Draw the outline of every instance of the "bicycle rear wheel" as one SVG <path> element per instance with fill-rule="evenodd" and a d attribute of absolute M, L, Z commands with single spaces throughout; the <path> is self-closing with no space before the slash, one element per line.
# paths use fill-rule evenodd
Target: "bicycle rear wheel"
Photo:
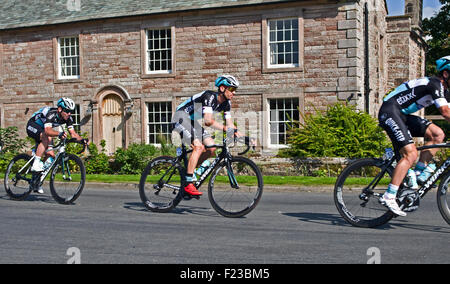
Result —
<path fill-rule="evenodd" d="M 395 216 L 384 206 L 379 203 L 379 198 L 386 190 L 391 178 L 392 170 L 390 167 L 380 178 L 375 187 L 369 189 L 369 185 L 375 180 L 377 176 L 381 174 L 383 163 L 380 159 L 369 158 L 365 159 L 360 159 L 348 165 L 339 176 L 336 182 L 334 192 L 334 198 L 335 204 L 341 216 L 348 222 L 354 226 L 372 228 L 386 223 Z"/>
<path fill-rule="evenodd" d="M 77 156 L 73 154 L 65 153 L 64 156 L 60 156 L 53 166 L 50 178 L 50 190 L 53 197 L 59 204 L 71 204 L 79 197 L 84 187 L 86 178 L 86 174 L 84 165 L 81 159 Z"/>
<path fill-rule="evenodd" d="M 437 193 L 437 201 L 439 210 L 442 216 L 447 223 L 450 224 L 450 208 L 449 210 L 450 204 L 449 205 L 450 199 L 447 194 L 450 182 L 450 172 L 447 172 L 441 180 Z"/>
<path fill-rule="evenodd" d="M 31 171 L 32 161 L 28 164 L 27 164 L 32 157 L 26 154 L 19 154 L 12 159 L 8 165 L 6 171 L 4 181 L 4 186 L 7 194 L 11 199 L 16 200 L 23 200 L 28 197 L 32 190 L 31 183 L 32 179 L 32 175 Z"/>
<path fill-rule="evenodd" d="M 182 194 L 181 187 L 182 189 L 183 171 L 181 165 L 175 162 L 173 157 L 162 156 L 157 158 L 156 158 L 149 163 L 141 175 L 139 186 L 140 197 L 146 208 L 153 212 L 165 213 L 169 212 L 178 205 L 182 198 Z"/>
<path fill-rule="evenodd" d="M 261 198 L 263 190 L 263 178 L 261 172 L 254 162 L 244 157 L 233 157 L 230 170 L 225 161 L 216 166 L 215 170 L 209 182 L 208 195 L 212 207 L 222 216 L 234 218 L 241 217 L 252 211 L 257 205 Z M 233 186 L 232 184 L 238 185 Z"/>

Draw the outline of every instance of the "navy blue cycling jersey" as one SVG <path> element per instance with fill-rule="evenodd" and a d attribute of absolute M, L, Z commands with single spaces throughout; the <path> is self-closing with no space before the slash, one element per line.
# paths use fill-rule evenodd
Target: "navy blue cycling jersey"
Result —
<path fill-rule="evenodd" d="M 444 87 L 439 78 L 435 77 L 418 79 L 409 81 L 404 83 L 388 94 L 384 99 L 384 104 L 389 103 L 399 108 L 403 114 L 411 114 L 423 108 L 434 105 L 438 108 L 449 105 L 445 97 L 445 92 Z"/>
<path fill-rule="evenodd" d="M 189 115 L 190 120 L 198 120 L 202 118 L 205 113 L 224 112 L 226 119 L 231 118 L 230 112 L 231 110 L 231 104 L 228 100 L 219 105 L 218 98 L 219 93 L 211 91 L 205 91 L 195 95 L 185 101 L 177 107 L 177 112 L 182 111 Z"/>
<path fill-rule="evenodd" d="M 57 108 L 45 107 L 43 107 L 32 115 L 31 120 L 35 121 L 37 124 L 44 128 L 49 127 L 56 127 L 61 125 L 66 124 L 67 128 L 69 129 L 73 129 L 73 121 L 71 116 L 67 119 L 69 120 L 64 120 L 60 114 L 58 114 Z"/>

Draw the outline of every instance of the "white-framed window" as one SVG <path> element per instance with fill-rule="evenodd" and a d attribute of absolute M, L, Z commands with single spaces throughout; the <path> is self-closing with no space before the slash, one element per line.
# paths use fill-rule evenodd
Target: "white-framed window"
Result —
<path fill-rule="evenodd" d="M 268 31 L 268 55 L 269 53 L 268 64 L 268 68 L 282 68 L 299 67 L 300 63 L 299 34 L 299 22 L 298 18 L 292 18 L 288 19 L 272 19 L 267 21 Z"/>
<path fill-rule="evenodd" d="M 268 99 L 269 108 L 270 112 L 269 123 L 270 138 L 269 145 L 275 146 L 279 146 L 286 145 L 288 136 L 287 132 L 289 127 L 292 121 L 300 121 L 299 106 L 299 98 L 276 98 L 274 99 Z"/>
<path fill-rule="evenodd" d="M 79 37 L 59 37 L 58 40 L 58 77 L 61 79 L 80 79 L 80 58 Z"/>
<path fill-rule="evenodd" d="M 161 144 L 161 142 L 167 143 L 171 143 L 172 139 L 171 123 L 172 113 L 172 102 L 147 102 L 147 108 L 148 126 L 147 124 L 148 142 L 150 144 Z"/>
<path fill-rule="evenodd" d="M 172 28 L 165 28 L 163 29 L 150 29 L 146 30 L 146 52 L 147 56 L 146 65 L 146 74 L 169 74 L 173 72 L 172 68 L 173 64 L 173 57 Z"/>
<path fill-rule="evenodd" d="M 78 104 L 75 105 L 75 109 L 74 111 L 71 115 L 71 116 L 73 120 L 73 124 L 75 131 L 79 134 L 80 134 L 81 128 L 81 118 L 80 105 Z"/>

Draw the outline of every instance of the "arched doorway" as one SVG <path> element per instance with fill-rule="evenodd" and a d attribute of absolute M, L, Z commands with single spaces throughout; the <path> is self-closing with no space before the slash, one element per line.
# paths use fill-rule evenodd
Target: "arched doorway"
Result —
<path fill-rule="evenodd" d="M 103 98 L 102 105 L 102 120 L 103 128 L 102 126 L 103 138 L 106 143 L 105 149 L 107 154 L 113 154 L 117 148 L 121 147 L 121 148 L 125 147 L 125 131 L 124 106 L 121 97 L 114 93 L 110 93 Z"/>
<path fill-rule="evenodd" d="M 133 102 L 127 91 L 123 87 L 115 85 L 110 85 L 99 89 L 91 102 L 92 106 L 92 116 L 93 120 L 92 129 L 92 140 L 96 145 L 100 146 L 101 140 L 105 140 L 105 153 L 109 155 L 113 154 L 119 147 L 126 148 L 129 142 L 131 127 L 130 118 L 132 114 Z"/>

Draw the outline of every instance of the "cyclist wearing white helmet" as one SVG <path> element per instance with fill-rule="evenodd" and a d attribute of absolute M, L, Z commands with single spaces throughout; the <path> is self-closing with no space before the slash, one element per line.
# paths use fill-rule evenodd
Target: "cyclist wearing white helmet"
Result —
<path fill-rule="evenodd" d="M 36 152 L 36 157 L 32 167 L 32 171 L 39 172 L 43 171 L 43 163 L 41 159 L 45 154 L 54 159 L 55 155 L 51 145 L 53 137 L 66 138 L 67 134 L 63 131 L 59 132 L 52 128 L 65 124 L 72 138 L 75 138 L 81 142 L 82 137 L 78 135 L 74 129 L 71 115 L 75 109 L 75 104 L 72 99 L 63 97 L 57 101 L 57 107 L 43 107 L 32 115 L 27 124 L 27 135 L 35 140 L 37 145 Z M 35 189 L 36 192 L 43 193 L 42 188 L 38 189 Z"/>
<path fill-rule="evenodd" d="M 439 74 L 435 77 L 423 78 L 406 82 L 401 85 L 387 95 L 380 109 L 378 118 L 381 126 L 388 134 L 392 142 L 395 149 L 400 152 L 402 157 L 398 162 L 387 190 L 379 201 L 386 206 L 394 213 L 400 216 L 406 216 L 406 212 L 401 211 L 396 201 L 397 192 L 406 175 L 418 157 L 418 152 L 412 137 L 425 137 L 426 145 L 438 144 L 443 142 L 445 138 L 445 134 L 441 128 L 429 121 L 420 117 L 411 114 L 430 105 L 435 105 L 445 119 L 450 122 L 450 111 L 449 104 L 446 98 L 448 94 L 450 85 L 450 56 L 446 56 L 436 61 L 437 70 Z M 420 155 L 419 161 L 416 165 L 415 170 L 417 177 L 417 181 L 412 180 L 408 186 L 413 189 L 418 189 L 418 183 L 424 183 L 432 174 L 436 167 L 431 161 L 433 157 L 436 153 L 438 149 L 431 149 L 426 151 L 422 151 Z"/>
<path fill-rule="evenodd" d="M 203 119 L 204 125 L 219 130 L 227 131 L 227 129 L 233 129 L 237 137 L 243 136 L 237 130 L 232 121 L 230 112 L 231 108 L 231 102 L 239 86 L 239 82 L 234 76 L 228 75 L 222 75 L 217 78 L 214 85 L 218 88 L 218 92 L 210 91 L 205 91 L 193 96 L 178 106 L 172 120 L 174 126 L 174 130 L 179 133 L 184 144 L 192 146 L 193 151 L 189 159 L 187 170 L 187 185 L 184 190 L 188 195 L 199 196 L 203 193 L 198 191 L 193 184 L 195 180 L 194 172 L 196 167 L 198 167 L 210 157 L 214 155 L 216 148 L 211 148 L 205 149 L 205 145 L 214 145 L 214 140 L 208 132 L 203 127 L 200 120 Z M 215 121 L 213 116 L 214 112 L 224 112 L 225 120 L 225 126 L 219 122 Z"/>

